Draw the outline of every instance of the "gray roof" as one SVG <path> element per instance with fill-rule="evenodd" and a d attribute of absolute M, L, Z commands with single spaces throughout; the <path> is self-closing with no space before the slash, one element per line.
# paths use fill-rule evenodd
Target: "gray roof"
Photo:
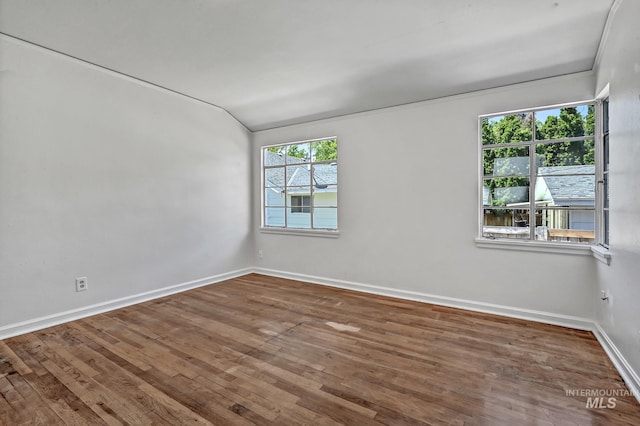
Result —
<path fill-rule="evenodd" d="M 316 186 L 325 185 L 337 185 L 337 162 L 333 162 L 329 164 L 318 164 L 314 166 L 314 177 Z"/>
<path fill-rule="evenodd" d="M 286 169 L 287 179 L 286 186 L 309 186 L 311 177 L 311 165 L 303 159 L 289 156 L 285 156 L 287 164 Z M 337 163 L 333 162 L 329 164 L 317 164 L 313 166 L 313 178 L 316 189 L 325 189 L 327 185 L 337 185 Z M 279 168 L 268 169 L 266 174 L 267 186 L 276 187 L 283 189 L 285 185 L 284 178 L 284 167 Z M 266 166 L 284 166 L 284 156 L 267 151 L 264 151 L 264 162 Z"/>
<path fill-rule="evenodd" d="M 537 174 L 544 180 L 549 190 L 551 196 L 555 201 L 562 200 L 595 199 L 595 165 L 579 165 L 577 166 L 568 166 L 540 167 Z M 553 177 L 554 175 L 566 175 L 562 176 Z"/>
<path fill-rule="evenodd" d="M 264 165 L 269 166 L 284 165 L 285 157 L 287 164 L 305 163 L 304 159 L 276 153 L 266 150 L 263 151 L 264 157 Z"/>

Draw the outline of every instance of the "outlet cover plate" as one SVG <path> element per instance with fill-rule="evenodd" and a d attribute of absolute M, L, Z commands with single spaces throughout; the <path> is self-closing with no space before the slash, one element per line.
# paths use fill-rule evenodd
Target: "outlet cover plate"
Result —
<path fill-rule="evenodd" d="M 85 291 L 88 289 L 88 282 L 87 277 L 78 277 L 80 278 L 76 278 L 76 292 Z"/>

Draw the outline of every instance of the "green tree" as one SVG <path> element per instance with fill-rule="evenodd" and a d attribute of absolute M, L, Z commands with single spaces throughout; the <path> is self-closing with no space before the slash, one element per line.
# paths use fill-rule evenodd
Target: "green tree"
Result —
<path fill-rule="evenodd" d="M 532 117 L 531 113 L 522 113 L 520 114 L 508 115 L 503 118 L 496 124 L 494 133 L 495 135 L 496 143 L 510 143 L 515 142 L 528 141 L 532 139 Z"/>
<path fill-rule="evenodd" d="M 589 105 L 587 114 L 585 118 L 584 129 L 585 135 L 595 136 L 595 105 Z M 585 141 L 584 164 L 588 164 L 591 165 L 595 164 L 595 140 Z"/>
<path fill-rule="evenodd" d="M 519 174 L 525 170 L 519 170 L 520 162 L 517 158 L 528 157 L 528 147 L 506 147 L 504 148 L 496 148 L 483 151 L 483 162 L 484 176 L 498 176 L 490 180 L 485 181 L 488 188 L 492 191 L 497 188 L 528 186 L 528 177 L 522 176 L 498 177 L 500 176 Z M 532 139 L 532 113 L 505 116 L 498 120 L 483 119 L 482 124 L 482 139 L 483 145 L 490 144 L 498 144 L 528 141 Z M 505 206 L 506 200 L 493 198 L 492 204 Z M 501 158 L 514 160 L 499 161 Z M 495 167 L 499 164 L 499 168 Z"/>
<path fill-rule="evenodd" d="M 276 154 L 281 155 L 285 154 L 290 157 L 301 158 L 299 159 L 309 160 L 309 155 L 307 151 L 303 149 L 298 145 L 291 145 L 285 151 L 284 147 L 280 146 L 271 147 L 267 148 L 268 151 Z"/>
<path fill-rule="evenodd" d="M 328 139 L 326 140 L 316 141 L 312 143 L 312 151 L 314 154 L 315 161 L 324 161 L 337 160 L 337 139 Z"/>
<path fill-rule="evenodd" d="M 589 132 L 593 122 L 589 123 L 589 114 L 585 118 L 575 107 L 569 107 L 560 109 L 560 115 L 549 115 L 544 123 L 536 121 L 536 135 L 538 140 L 542 140 L 559 139 L 583 136 Z M 567 166 L 574 165 L 593 164 L 594 156 L 594 150 L 593 141 L 577 141 L 573 142 L 564 142 L 549 144 L 539 145 L 535 152 L 543 157 L 543 164 L 546 166 Z"/>
<path fill-rule="evenodd" d="M 299 158 L 307 160 L 309 159 L 309 153 L 298 145 L 290 145 L 287 151 L 287 155 L 291 157 Z"/>
<path fill-rule="evenodd" d="M 595 133 L 595 106 L 593 105 L 589 105 L 586 117 L 585 116 L 584 129 L 585 135 L 594 135 Z"/>

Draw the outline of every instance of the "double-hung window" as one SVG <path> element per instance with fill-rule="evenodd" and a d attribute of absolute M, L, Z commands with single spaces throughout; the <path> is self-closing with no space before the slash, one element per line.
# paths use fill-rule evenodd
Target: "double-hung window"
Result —
<path fill-rule="evenodd" d="M 596 103 L 569 104 L 493 115 L 481 116 L 479 120 L 481 176 L 480 183 L 480 236 L 485 239 L 533 240 L 537 241 L 588 245 L 593 244 L 601 237 L 596 235 L 601 212 L 596 203 L 596 157 Z"/>
<path fill-rule="evenodd" d="M 267 146 L 262 148 L 262 226 L 266 229 L 328 230 L 336 232 L 338 228 L 337 201 L 338 188 L 337 173 L 337 139 L 333 137 L 305 141 Z"/>

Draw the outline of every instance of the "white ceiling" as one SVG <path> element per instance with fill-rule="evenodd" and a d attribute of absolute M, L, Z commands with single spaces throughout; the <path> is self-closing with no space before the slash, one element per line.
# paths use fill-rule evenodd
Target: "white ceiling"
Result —
<path fill-rule="evenodd" d="M 592 69 L 612 0 L 224 0 L 0 0 L 0 32 L 223 107 L 252 131 L 401 104 Z"/>

